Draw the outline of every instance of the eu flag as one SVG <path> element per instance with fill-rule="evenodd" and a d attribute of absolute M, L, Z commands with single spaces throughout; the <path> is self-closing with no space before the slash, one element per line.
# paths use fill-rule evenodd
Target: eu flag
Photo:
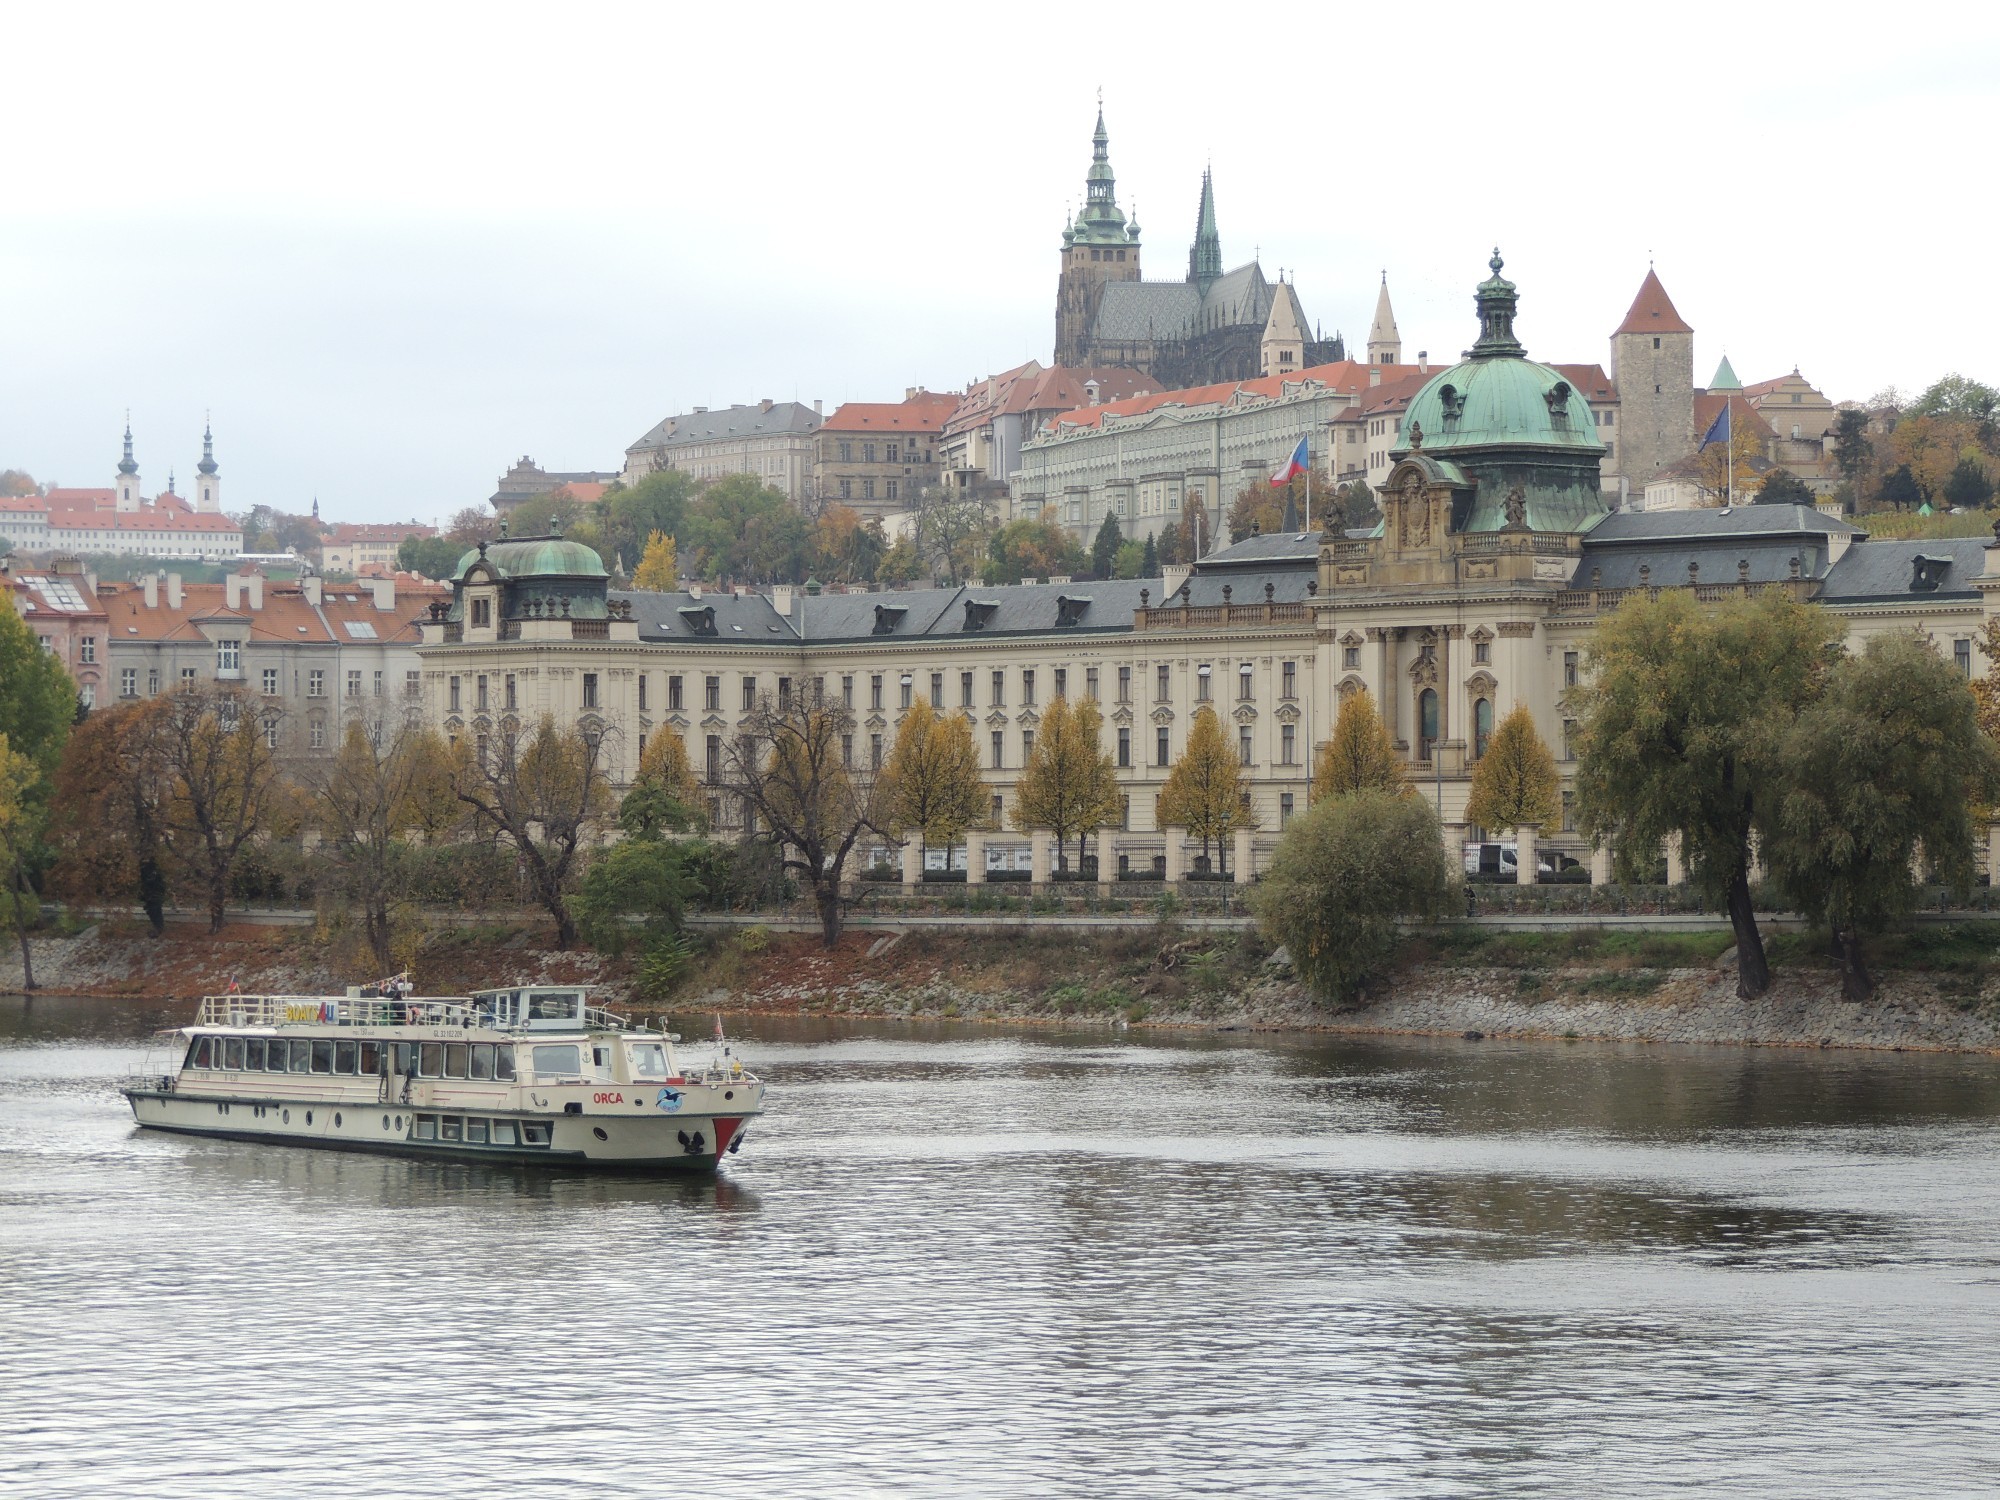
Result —
<path fill-rule="evenodd" d="M 1726 397 L 1723 408 L 1702 440 L 1700 447 L 1701 451 L 1718 442 L 1727 444 L 1731 441 L 1732 433 L 1731 415 L 1732 403 Z"/>

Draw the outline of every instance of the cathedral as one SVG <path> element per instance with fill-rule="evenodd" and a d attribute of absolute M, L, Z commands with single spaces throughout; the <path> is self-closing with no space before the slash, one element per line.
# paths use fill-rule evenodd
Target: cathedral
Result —
<path fill-rule="evenodd" d="M 1308 324 L 1291 283 L 1269 281 L 1256 260 L 1224 271 L 1211 174 L 1203 171 L 1195 237 L 1182 281 L 1142 280 L 1140 227 L 1118 208 L 1102 110 L 1100 106 L 1083 208 L 1063 232 L 1057 302 L 1055 363 L 1063 367 L 1125 366 L 1141 370 L 1170 390 L 1243 380 L 1344 359 L 1343 341 L 1307 337 Z"/>

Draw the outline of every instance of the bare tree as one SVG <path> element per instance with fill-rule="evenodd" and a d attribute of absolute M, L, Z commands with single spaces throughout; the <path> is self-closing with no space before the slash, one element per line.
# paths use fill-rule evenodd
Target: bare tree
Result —
<path fill-rule="evenodd" d="M 754 836 L 775 846 L 786 869 L 798 872 L 809 886 L 821 922 L 824 946 L 835 947 L 842 929 L 841 883 L 846 862 L 864 831 L 888 836 L 889 815 L 878 806 L 885 794 L 879 772 L 852 765 L 855 723 L 851 710 L 818 694 L 794 693 L 778 700 L 762 694 L 755 709 L 739 723 L 740 736 L 725 752 L 726 789 L 741 798 L 758 825 Z"/>
<path fill-rule="evenodd" d="M 917 502 L 914 535 L 917 551 L 936 577 L 940 575 L 956 586 L 974 575 L 994 527 L 992 507 L 976 490 L 958 490 L 944 485 L 924 489 Z"/>
<path fill-rule="evenodd" d="M 248 700 L 236 689 L 217 685 L 182 689 L 160 700 L 162 706 L 139 723 L 146 742 L 134 747 L 137 758 L 158 767 L 168 790 L 159 813 L 159 836 L 172 857 L 205 889 L 212 933 L 222 927 L 231 876 L 243 847 L 262 834 L 280 799 L 276 748 L 282 726 L 282 711 L 262 700 Z"/>
<path fill-rule="evenodd" d="M 559 726 L 546 715 L 535 729 L 528 732 L 511 723 L 495 736 L 459 743 L 454 778 L 457 797 L 470 808 L 473 818 L 515 849 L 539 900 L 556 922 L 558 948 L 568 949 L 576 940 L 576 924 L 567 902 L 576 885 L 580 852 L 595 838 L 613 809 L 602 738 Z"/>

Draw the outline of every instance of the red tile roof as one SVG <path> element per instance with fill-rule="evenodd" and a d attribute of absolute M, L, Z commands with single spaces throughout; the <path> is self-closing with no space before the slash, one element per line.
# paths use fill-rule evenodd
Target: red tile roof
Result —
<path fill-rule="evenodd" d="M 1614 334 L 1641 333 L 1692 333 L 1692 329 L 1679 315 L 1655 272 L 1650 268 L 1630 309 Z"/>
<path fill-rule="evenodd" d="M 1614 401 L 1619 398 L 1615 387 L 1601 366 L 1594 364 L 1559 364 L 1553 365 L 1577 391 L 1590 401 Z"/>
<path fill-rule="evenodd" d="M 938 433 L 960 404 L 961 398 L 958 393 L 919 392 L 916 396 L 897 403 L 844 402 L 822 425 L 820 431 L 885 431 Z"/>
<path fill-rule="evenodd" d="M 1157 391 L 1130 399 L 1074 409 L 1052 419 L 1060 428 L 1100 427 L 1104 415 L 1135 416 L 1168 406 L 1194 407 L 1224 403 L 1240 392 L 1252 396 L 1277 397 L 1285 386 L 1312 381 L 1352 398 L 1371 399 L 1371 391 L 1413 379 L 1419 386 L 1438 372 L 1438 366 L 1422 371 L 1415 365 L 1343 361 L 1331 364 L 1309 367 L 1294 373 L 1173 391 Z M 1381 382 L 1371 387 L 1372 372 L 1380 372 Z"/>
<path fill-rule="evenodd" d="M 607 483 L 581 481 L 568 481 L 557 486 L 551 493 L 560 496 L 565 496 L 575 502 L 582 504 L 592 503 L 602 498 L 608 487 Z"/>
<path fill-rule="evenodd" d="M 410 536 L 429 537 L 437 535 L 436 527 L 414 523 L 337 523 L 322 539 L 336 544 L 362 542 L 392 542 L 399 543 Z"/>
<path fill-rule="evenodd" d="M 1697 445 L 1717 419 L 1726 400 L 1732 404 L 1732 430 L 1739 433 L 1747 427 L 1765 440 L 1775 438 L 1775 431 L 1741 392 L 1703 392 L 1695 394 L 1693 402 L 1694 425 Z"/>

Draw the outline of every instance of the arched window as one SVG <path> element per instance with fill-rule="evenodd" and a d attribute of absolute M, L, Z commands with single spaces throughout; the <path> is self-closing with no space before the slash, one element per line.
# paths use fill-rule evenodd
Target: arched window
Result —
<path fill-rule="evenodd" d="M 1473 704 L 1474 758 L 1483 758 L 1487 751 L 1493 728 L 1493 711 L 1491 699 L 1481 697 Z"/>
<path fill-rule="evenodd" d="M 1419 738 L 1418 760 L 1428 762 L 1433 758 L 1434 747 L 1439 736 L 1439 702 L 1436 690 L 1427 688 L 1420 693 L 1418 702 Z"/>

